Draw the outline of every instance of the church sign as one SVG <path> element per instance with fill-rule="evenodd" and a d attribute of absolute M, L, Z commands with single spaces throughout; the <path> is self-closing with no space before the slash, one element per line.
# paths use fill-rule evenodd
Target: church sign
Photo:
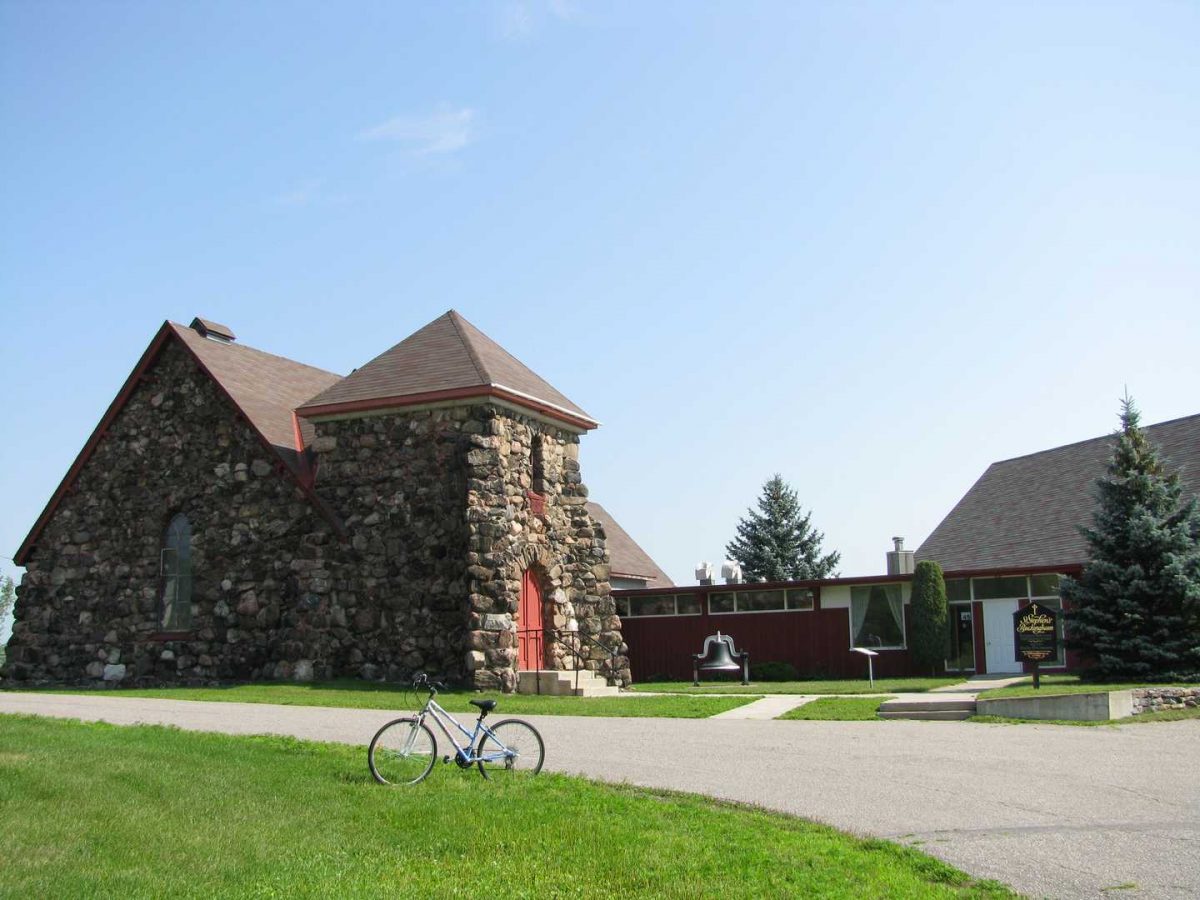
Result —
<path fill-rule="evenodd" d="M 1042 605 L 1035 602 L 1013 613 L 1014 626 L 1016 661 L 1033 663 L 1035 667 L 1035 686 L 1038 680 L 1036 676 L 1038 664 L 1056 660 L 1058 656 L 1058 614 L 1056 610 Z"/>

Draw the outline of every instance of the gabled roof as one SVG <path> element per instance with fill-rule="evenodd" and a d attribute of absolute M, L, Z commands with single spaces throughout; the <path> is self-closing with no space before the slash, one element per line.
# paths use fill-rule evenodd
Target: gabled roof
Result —
<path fill-rule="evenodd" d="M 918 549 L 915 558 L 936 560 L 946 570 L 1049 567 L 1085 563 L 1088 549 L 1078 527 L 1091 524 L 1095 502 L 1093 486 L 1109 462 L 1116 436 L 1109 435 L 992 464 Z M 1145 427 L 1146 437 L 1159 448 L 1161 458 L 1168 469 L 1180 472 L 1186 493 L 1200 494 L 1200 414 Z"/>
<path fill-rule="evenodd" d="M 290 466 L 297 464 L 297 452 L 310 443 L 314 435 L 312 425 L 293 416 L 294 409 L 315 393 L 326 389 L 342 380 L 339 375 L 237 343 L 230 343 L 208 339 L 192 328 L 169 322 L 169 327 L 192 353 L 212 378 L 221 386 L 256 429 Z M 298 426 L 301 431 L 298 444 L 296 431 Z"/>
<path fill-rule="evenodd" d="M 312 490 L 304 464 L 303 449 L 312 436 L 301 432 L 309 427 L 291 414 L 295 404 L 313 392 L 338 380 L 340 376 L 242 345 L 207 339 L 192 329 L 170 322 L 164 322 L 92 433 L 14 557 L 17 565 L 23 565 L 42 531 L 103 437 L 169 341 L 177 340 L 245 419 L 264 446 L 276 454 L 284 469 L 321 513 L 339 530 L 342 526 L 330 509 Z"/>
<path fill-rule="evenodd" d="M 594 428 L 598 423 L 562 394 L 452 309 L 333 385 L 315 394 L 295 411 L 302 416 L 327 416 L 475 396 L 494 396 L 585 429 Z"/>
<path fill-rule="evenodd" d="M 667 575 L 612 517 L 600 504 L 590 501 L 585 505 L 589 513 L 605 530 L 607 548 L 610 555 L 610 574 L 646 579 L 648 587 L 658 587 L 673 586 L 673 582 Z"/>

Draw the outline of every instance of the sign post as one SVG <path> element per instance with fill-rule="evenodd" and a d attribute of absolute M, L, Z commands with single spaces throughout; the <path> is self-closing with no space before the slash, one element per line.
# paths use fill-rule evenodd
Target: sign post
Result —
<path fill-rule="evenodd" d="M 1013 613 L 1014 625 L 1014 643 L 1017 662 L 1028 662 L 1033 664 L 1033 683 L 1035 689 L 1040 689 L 1040 663 L 1056 659 L 1058 655 L 1058 613 L 1053 609 L 1034 602 Z"/>

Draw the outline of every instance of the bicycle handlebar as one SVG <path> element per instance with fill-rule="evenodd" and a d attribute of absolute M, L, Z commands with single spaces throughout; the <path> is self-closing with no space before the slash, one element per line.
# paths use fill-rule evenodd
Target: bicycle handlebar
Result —
<path fill-rule="evenodd" d="M 437 694 L 439 690 L 446 690 L 445 684 L 437 681 L 431 681 L 426 673 L 418 673 L 414 676 L 413 685 L 414 689 L 421 688 L 427 688 L 433 695 Z"/>

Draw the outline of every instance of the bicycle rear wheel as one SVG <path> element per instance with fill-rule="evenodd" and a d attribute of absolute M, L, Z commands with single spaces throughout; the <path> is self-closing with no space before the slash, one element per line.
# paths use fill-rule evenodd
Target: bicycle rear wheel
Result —
<path fill-rule="evenodd" d="M 536 775 L 541 769 L 544 759 L 544 744 L 540 735 L 532 725 L 521 720 L 509 719 L 497 723 L 490 728 L 491 734 L 484 734 L 477 747 L 478 767 L 484 778 L 511 776 L 515 774 Z"/>
<path fill-rule="evenodd" d="M 374 736 L 369 746 L 368 759 L 370 770 L 375 780 L 382 784 L 391 785 L 415 784 L 424 779 L 433 767 L 437 757 L 436 737 L 424 723 L 415 718 L 408 717 L 388 722 Z"/>

